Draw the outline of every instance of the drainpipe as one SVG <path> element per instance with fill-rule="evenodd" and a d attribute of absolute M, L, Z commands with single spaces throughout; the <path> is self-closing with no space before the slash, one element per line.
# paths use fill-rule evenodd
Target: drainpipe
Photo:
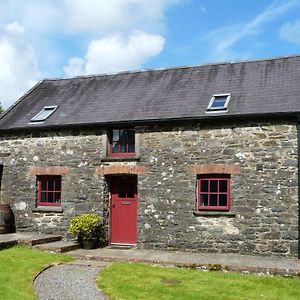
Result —
<path fill-rule="evenodd" d="M 300 259 L 300 115 L 298 115 L 297 118 L 297 137 L 298 155 L 298 259 Z"/>

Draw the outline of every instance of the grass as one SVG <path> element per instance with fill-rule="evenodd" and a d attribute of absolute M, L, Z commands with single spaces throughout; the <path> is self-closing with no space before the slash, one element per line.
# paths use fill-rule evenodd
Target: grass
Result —
<path fill-rule="evenodd" d="M 6 249 L 0 251 L 0 299 L 11 300 L 18 300 L 37 299 L 35 295 L 33 285 L 32 283 L 35 276 L 40 271 L 50 264 L 60 262 L 66 262 L 71 260 L 73 258 L 57 254 L 52 254 L 38 250 L 25 248 L 20 246 Z"/>
<path fill-rule="evenodd" d="M 157 300 L 178 299 L 182 300 L 186 299 L 190 300 L 195 299 L 256 299 L 276 299 L 285 300 L 300 299 L 300 278 L 287 278 L 276 276 L 272 277 L 268 276 L 264 276 L 246 275 L 234 273 L 216 272 L 205 272 L 196 270 L 160 267 L 143 264 L 119 262 L 112 265 L 101 272 L 97 280 L 98 286 L 108 295 L 113 299 L 153 299 Z M 176 280 L 180 282 L 173 285 L 167 285 L 160 282 L 163 280 Z"/>

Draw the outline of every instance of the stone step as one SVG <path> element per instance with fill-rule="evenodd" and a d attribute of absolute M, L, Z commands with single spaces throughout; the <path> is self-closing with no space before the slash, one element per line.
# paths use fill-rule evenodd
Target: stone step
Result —
<path fill-rule="evenodd" d="M 127 250 L 132 249 L 136 246 L 130 245 L 122 245 L 112 244 L 114 245 L 110 245 L 105 248 L 110 249 L 114 249 Z"/>
<path fill-rule="evenodd" d="M 31 247 L 34 246 L 42 244 L 50 243 L 60 241 L 62 240 L 62 236 L 60 235 L 54 235 L 44 234 L 46 235 L 40 234 L 35 234 L 31 235 L 27 235 L 23 237 L 18 239 L 19 243 L 20 244 Z"/>
<path fill-rule="evenodd" d="M 37 245 L 33 248 L 37 248 L 43 250 L 50 251 L 58 253 L 63 253 L 75 250 L 80 248 L 80 246 L 78 243 L 70 241 L 56 241 L 54 242 L 46 243 L 38 245 Z"/>

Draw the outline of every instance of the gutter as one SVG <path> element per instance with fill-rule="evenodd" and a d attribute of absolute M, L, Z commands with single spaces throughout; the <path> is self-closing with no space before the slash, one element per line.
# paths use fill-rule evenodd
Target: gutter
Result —
<path fill-rule="evenodd" d="M 24 131 L 47 130 L 55 129 L 72 128 L 79 128 L 100 126 L 103 127 L 112 127 L 114 126 L 119 127 L 123 125 L 130 126 L 141 126 L 146 125 L 165 124 L 177 122 L 217 122 L 220 120 L 232 123 L 236 121 L 242 121 L 246 119 L 254 121 L 258 119 L 259 120 L 274 120 L 274 118 L 290 118 L 294 121 L 298 116 L 300 120 L 300 115 L 296 115 L 300 112 L 287 112 L 265 113 L 258 113 L 238 114 L 230 115 L 222 114 L 218 115 L 218 114 L 211 115 L 209 114 L 201 116 L 183 117 L 162 118 L 154 119 L 132 120 L 125 120 L 97 122 L 91 122 L 56 124 L 51 124 L 47 125 L 46 122 L 42 124 L 37 123 L 33 124 L 28 123 L 24 126 L 13 127 L 9 128 L 1 128 L 0 124 L 0 132 L 10 132 L 23 130 Z"/>

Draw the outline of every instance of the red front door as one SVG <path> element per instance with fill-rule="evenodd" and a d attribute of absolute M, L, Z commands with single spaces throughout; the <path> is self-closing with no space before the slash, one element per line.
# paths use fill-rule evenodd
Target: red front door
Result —
<path fill-rule="evenodd" d="M 111 234 L 110 239 L 111 244 L 136 244 L 137 240 L 137 179 L 135 175 L 131 177 L 111 177 L 111 208 L 110 212 L 111 226 L 110 230 Z"/>

